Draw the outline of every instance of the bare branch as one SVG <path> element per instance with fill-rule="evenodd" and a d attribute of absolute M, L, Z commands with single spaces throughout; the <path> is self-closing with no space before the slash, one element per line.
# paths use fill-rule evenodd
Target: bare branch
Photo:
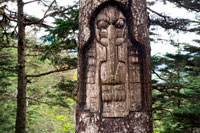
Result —
<path fill-rule="evenodd" d="M 162 80 L 166 81 L 168 80 L 161 77 L 161 76 L 152 69 L 152 71 L 156 76 Z"/>
<path fill-rule="evenodd" d="M 10 16 L 5 13 L 7 12 L 4 12 L 2 13 L 3 17 L 4 17 L 9 20 L 12 21 L 18 22 L 17 21 L 17 12 L 12 11 L 5 7 L 3 8 L 8 11 L 10 14 Z"/>
<path fill-rule="evenodd" d="M 43 23 L 44 19 L 48 17 L 50 15 L 47 15 L 47 14 L 55 2 L 57 0 L 53 0 L 53 1 L 49 6 L 47 10 L 45 12 L 43 16 L 44 17 L 36 21 L 30 22 L 25 23 L 25 25 L 38 24 Z"/>
<path fill-rule="evenodd" d="M 44 54 L 27 54 L 24 56 L 42 56 Z"/>
<path fill-rule="evenodd" d="M 24 5 L 26 4 L 29 4 L 35 2 L 40 1 L 42 0 L 31 0 L 33 1 L 25 2 Z"/>
<path fill-rule="evenodd" d="M 29 22 L 26 22 L 25 25 L 39 24 L 43 23 L 44 22 L 44 18 L 45 19 L 48 17 L 53 16 L 57 14 L 62 13 L 70 9 L 73 9 L 74 7 L 75 6 L 71 6 L 65 9 L 66 10 L 59 11 L 55 11 L 48 14 L 47 14 L 50 9 L 50 8 L 47 9 L 43 16 L 44 17 L 38 20 L 34 21 L 29 20 Z M 49 26 L 47 27 L 54 28 L 45 24 L 42 24 L 47 26 Z M 53 5 L 52 3 L 51 6 Z"/>
<path fill-rule="evenodd" d="M 188 6 L 186 6 L 179 1 L 180 0 L 175 0 L 176 3 L 180 6 L 184 8 L 189 9 L 196 12 L 199 12 L 199 10 Z"/>
<path fill-rule="evenodd" d="M 165 16 L 151 9 L 147 7 L 147 9 L 153 13 L 154 13 L 159 16 L 162 17 L 167 23 L 167 19 L 165 19 L 169 17 L 167 16 Z"/>
<path fill-rule="evenodd" d="M 9 16 L 5 13 L 3 13 L 3 16 L 7 19 L 11 21 L 17 22 L 17 18 Z"/>
<path fill-rule="evenodd" d="M 75 69 L 75 67 L 71 68 L 71 67 L 67 68 L 62 68 L 60 69 L 47 72 L 35 75 L 27 75 L 27 77 L 39 77 L 47 75 L 58 72 L 66 71 L 70 70 Z"/>
<path fill-rule="evenodd" d="M 44 19 L 46 15 L 49 11 L 53 5 L 56 1 L 57 0 L 53 0 L 53 1 L 50 5 L 46 11 L 43 16 Z"/>
<path fill-rule="evenodd" d="M 15 14 L 16 12 L 13 11 L 8 9 L 6 5 L 5 7 L 3 8 L 7 10 L 7 11 Z"/>

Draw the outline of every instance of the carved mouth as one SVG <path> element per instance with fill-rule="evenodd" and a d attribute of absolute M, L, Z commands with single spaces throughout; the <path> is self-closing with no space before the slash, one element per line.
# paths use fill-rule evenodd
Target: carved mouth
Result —
<path fill-rule="evenodd" d="M 125 101 L 126 99 L 125 84 L 116 84 L 114 85 L 110 84 L 108 85 L 102 85 L 102 98 L 103 102 L 108 102 L 121 101 Z"/>
<path fill-rule="evenodd" d="M 121 91 L 117 92 L 117 91 L 114 93 L 104 93 L 102 94 L 102 98 L 103 102 L 113 102 L 126 101 L 126 95 L 125 91 Z"/>

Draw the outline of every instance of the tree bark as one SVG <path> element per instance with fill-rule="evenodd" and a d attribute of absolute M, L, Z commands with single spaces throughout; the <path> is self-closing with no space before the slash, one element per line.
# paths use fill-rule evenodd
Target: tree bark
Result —
<path fill-rule="evenodd" d="M 24 5 L 23 0 L 19 0 L 17 1 L 18 11 L 18 79 L 17 96 L 17 109 L 16 124 L 16 128 L 15 132 L 18 133 L 25 133 L 26 125 L 26 90 L 26 86 L 27 82 L 26 81 L 25 64 L 25 34 L 24 17 L 23 7 Z"/>
<path fill-rule="evenodd" d="M 151 92 L 151 76 L 150 45 L 148 29 L 148 19 L 146 9 L 146 0 L 86 0 L 80 0 L 79 21 L 79 29 L 78 78 L 77 108 L 76 113 L 76 133 L 149 133 L 153 132 L 152 125 L 152 115 Z"/>

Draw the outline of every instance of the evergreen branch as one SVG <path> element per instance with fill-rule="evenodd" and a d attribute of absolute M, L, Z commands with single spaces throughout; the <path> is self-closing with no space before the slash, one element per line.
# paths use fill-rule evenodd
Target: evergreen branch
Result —
<path fill-rule="evenodd" d="M 26 98 L 33 101 L 37 101 L 35 102 L 46 104 L 51 106 L 53 105 L 47 102 L 41 101 L 38 99 L 28 96 Z"/>
<path fill-rule="evenodd" d="M 8 45 L 8 43 L 2 42 L 1 41 L 0 48 L 19 48 L 15 45 Z"/>
<path fill-rule="evenodd" d="M 16 67 L 12 67 L 8 68 L 1 68 L 0 71 L 2 70 L 3 71 L 7 71 L 12 72 L 17 74 L 17 70 Z M 0 65 L 1 65 L 1 64 L 0 63 Z"/>
<path fill-rule="evenodd" d="M 1 93 L 6 96 L 10 96 L 8 97 L 12 99 L 17 99 L 17 95 L 13 93 L 9 92 L 6 90 L 2 90 Z M 53 105 L 48 102 L 41 101 L 38 99 L 28 96 L 26 96 L 27 99 L 38 102 L 39 103 L 40 103 L 46 104 L 51 106 Z"/>
<path fill-rule="evenodd" d="M 150 20 L 150 24 L 153 25 L 158 25 L 165 29 L 181 30 L 182 31 L 189 31 L 187 26 L 189 26 L 192 22 L 192 21 L 188 19 L 178 18 L 173 18 L 169 16 L 165 15 L 164 15 L 153 10 L 149 8 L 147 8 L 149 11 L 157 15 L 158 17 L 159 15 L 159 18 L 153 19 Z"/>
<path fill-rule="evenodd" d="M 154 110 L 152 111 L 156 111 L 160 110 L 168 112 L 171 114 L 173 113 L 169 110 L 161 107 L 157 107 L 152 109 Z"/>
<path fill-rule="evenodd" d="M 18 47 L 13 45 L 9 46 L 5 45 L 4 46 L 0 46 L 0 48 L 18 48 Z"/>

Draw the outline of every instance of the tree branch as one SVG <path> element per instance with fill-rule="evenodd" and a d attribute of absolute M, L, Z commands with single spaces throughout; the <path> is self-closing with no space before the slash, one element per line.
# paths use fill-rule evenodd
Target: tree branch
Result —
<path fill-rule="evenodd" d="M 72 68 L 70 67 L 68 68 L 64 68 L 60 69 L 47 72 L 35 75 L 27 75 L 27 77 L 39 77 L 47 75 L 58 72 L 66 71 L 71 70 L 76 68 Z"/>
<path fill-rule="evenodd" d="M 51 106 L 53 105 L 47 102 L 44 102 L 32 97 L 28 96 L 26 98 L 33 101 L 37 101 L 35 102 L 46 104 Z"/>
<path fill-rule="evenodd" d="M 40 1 L 42 0 L 31 0 L 33 1 L 25 2 L 24 5 L 26 4 L 29 4 L 35 2 Z"/>
<path fill-rule="evenodd" d="M 17 46 L 13 45 L 8 45 L 7 43 L 3 43 L 3 41 L 0 45 L 0 48 L 19 48 Z"/>
<path fill-rule="evenodd" d="M 15 17 L 9 16 L 5 13 L 3 13 L 3 16 L 7 19 L 11 21 L 17 22 L 17 18 Z"/>
<path fill-rule="evenodd" d="M 6 90 L 4 90 L 0 91 L 0 93 L 1 93 L 6 96 L 12 99 L 16 100 L 17 99 L 17 95 L 14 93 L 10 92 Z M 26 100 L 27 99 L 34 101 L 37 101 L 35 102 L 46 104 L 51 106 L 54 104 L 51 104 L 48 102 L 41 101 L 38 99 L 28 96 L 26 96 Z"/>
<path fill-rule="evenodd" d="M 159 16 L 162 17 L 167 23 L 167 19 L 165 19 L 169 17 L 167 16 L 165 16 L 151 9 L 147 7 L 147 9 L 153 13 L 154 13 Z"/>
<path fill-rule="evenodd" d="M 32 22 L 26 22 L 25 25 L 39 24 L 43 22 L 45 18 L 46 18 L 50 15 L 47 15 L 47 14 L 55 2 L 57 0 L 53 0 L 53 2 L 49 5 L 47 10 L 45 12 L 42 18 L 36 21 Z"/>
<path fill-rule="evenodd" d="M 152 69 L 152 71 L 157 77 L 161 79 L 161 80 L 168 81 L 168 80 L 163 78 L 157 73 Z"/>
<path fill-rule="evenodd" d="M 179 1 L 180 0 L 175 0 L 176 3 L 180 6 L 184 8 L 189 9 L 196 12 L 199 12 L 199 10 L 188 6 L 186 6 Z"/>
<path fill-rule="evenodd" d="M 17 48 L 19 47 L 12 45 L 13 46 L 8 46 L 4 45 L 6 46 L 0 46 L 0 48 Z"/>
<path fill-rule="evenodd" d="M 46 18 L 50 16 L 56 15 L 57 14 L 62 13 L 70 9 L 72 9 L 76 6 L 74 5 L 75 6 L 71 6 L 65 9 L 66 10 L 59 11 L 55 11 L 48 14 L 47 14 L 50 9 L 50 7 L 46 10 L 43 16 L 44 17 L 38 20 L 34 21 L 28 20 L 31 22 L 26 22 L 25 25 L 39 24 L 43 22 L 45 18 Z M 52 8 L 53 3 L 52 1 L 51 6 Z"/>
<path fill-rule="evenodd" d="M 42 56 L 44 54 L 40 53 L 42 54 L 25 54 L 25 56 Z"/>

